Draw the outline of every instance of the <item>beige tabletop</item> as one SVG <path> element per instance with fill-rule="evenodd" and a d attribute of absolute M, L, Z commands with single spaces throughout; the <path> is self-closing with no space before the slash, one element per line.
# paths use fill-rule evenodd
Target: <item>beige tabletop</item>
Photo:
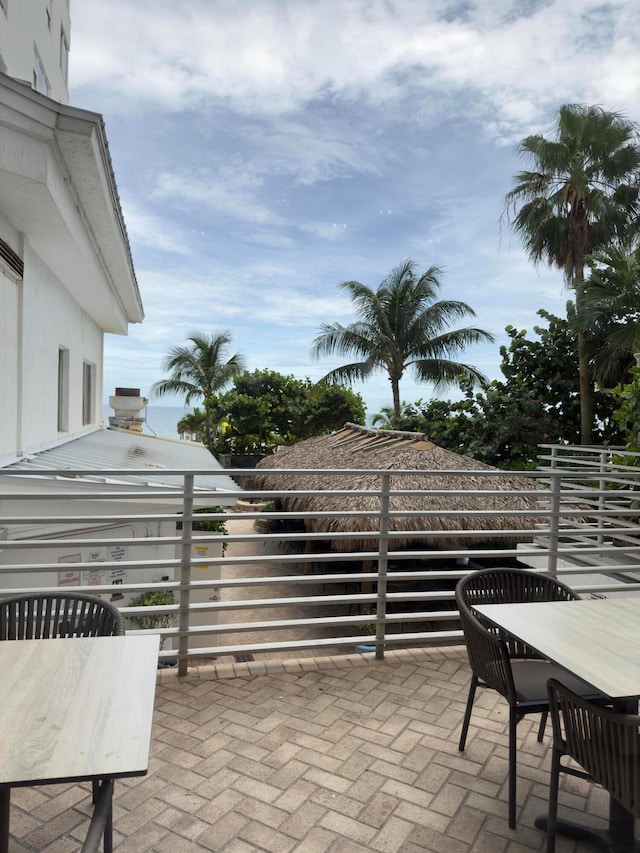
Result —
<path fill-rule="evenodd" d="M 640 696 L 640 597 L 618 597 L 609 599 L 588 599 L 577 601 L 474 605 L 474 609 L 547 657 L 595 686 L 598 690 L 614 698 L 633 697 Z"/>
<path fill-rule="evenodd" d="M 141 775 L 147 771 L 156 680 L 159 639 L 157 635 L 9 641 L 0 643 L 0 785 L 25 785 L 49 782 Z"/>

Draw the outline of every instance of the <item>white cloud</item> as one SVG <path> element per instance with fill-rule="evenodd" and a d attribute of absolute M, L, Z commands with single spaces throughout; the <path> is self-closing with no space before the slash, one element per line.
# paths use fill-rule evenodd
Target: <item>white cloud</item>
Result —
<path fill-rule="evenodd" d="M 155 201 L 168 201 L 178 209 L 186 209 L 196 204 L 200 204 L 246 221 L 262 224 L 278 222 L 279 216 L 255 200 L 255 190 L 261 186 L 260 178 L 230 165 L 220 166 L 219 171 L 201 168 L 188 171 L 182 166 L 179 171 L 159 173 L 149 197 Z"/>
<path fill-rule="evenodd" d="M 408 89 L 457 92 L 469 88 L 483 100 L 483 113 L 495 113 L 498 125 L 519 126 L 534 119 L 529 105 L 520 116 L 512 103 L 514 98 L 537 105 L 537 119 L 569 92 L 579 101 L 603 87 L 601 61 L 608 56 L 606 74 L 621 107 L 631 108 L 638 93 L 638 18 L 634 0 L 619 0 L 604 7 L 600 0 L 552 0 L 531 5 L 529 12 L 517 15 L 521 3 L 483 0 L 467 8 L 466 16 L 456 16 L 457 3 L 417 3 L 413 0 L 324 0 L 320 4 L 303 0 L 253 0 L 239 4 L 231 0 L 184 0 L 180 3 L 154 0 L 112 0 L 108 5 L 95 0 L 85 0 L 74 8 L 73 87 L 104 86 L 125 101 L 161 104 L 169 110 L 191 109 L 213 100 L 245 113 L 286 115 L 318 99 L 387 104 L 406 98 Z M 611 20 L 605 40 L 593 36 Z"/>
<path fill-rule="evenodd" d="M 333 223 L 310 222 L 312 223 L 306 223 L 300 226 L 301 230 L 307 233 L 315 235 L 326 241 L 334 241 L 344 239 L 347 235 L 348 226 L 347 223 L 331 222 Z"/>
<path fill-rule="evenodd" d="M 375 287 L 404 257 L 444 267 L 442 296 L 467 301 L 477 312 L 476 324 L 497 334 L 496 346 L 475 348 L 469 359 L 496 376 L 506 324 L 532 329 L 541 306 L 561 315 L 569 295 L 557 270 L 533 268 L 505 220 L 501 233 L 502 200 L 518 167 L 515 144 L 529 132 L 549 132 L 559 103 L 595 103 L 640 118 L 640 19 L 635 0 L 226 0 L 76 0 L 72 5 L 71 102 L 104 113 L 146 313 L 146 322 L 107 347 L 108 377 L 117 369 L 119 385 L 156 381 L 162 354 L 195 328 L 232 330 L 234 348 L 247 352 L 251 368 L 267 367 L 319 378 L 332 363 L 309 361 L 309 344 L 321 322 L 350 322 L 353 309 L 335 285 L 352 277 Z M 382 375 L 360 388 L 373 411 L 388 403 L 388 383 Z M 430 396 L 432 389 L 406 381 L 400 391 L 404 400 Z"/>
<path fill-rule="evenodd" d="M 162 219 L 140 203 L 132 198 L 124 197 L 121 202 L 126 220 L 127 231 L 132 244 L 169 253 L 188 256 L 190 251 L 184 239 L 181 239 L 180 234 L 176 234 L 176 224 Z"/>

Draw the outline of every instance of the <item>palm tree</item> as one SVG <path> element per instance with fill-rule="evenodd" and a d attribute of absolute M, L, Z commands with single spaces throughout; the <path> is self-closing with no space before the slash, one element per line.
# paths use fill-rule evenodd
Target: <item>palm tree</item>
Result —
<path fill-rule="evenodd" d="M 640 241 L 636 240 L 635 244 L 607 248 L 595 253 L 590 260 L 593 268 L 584 288 L 584 310 L 578 318 L 579 327 L 587 332 L 587 351 L 591 361 L 594 379 L 603 387 L 610 388 L 621 382 L 628 381 L 628 371 L 635 363 L 635 355 L 640 349 Z"/>
<path fill-rule="evenodd" d="M 506 212 L 512 214 L 511 223 L 522 239 L 527 252 L 536 265 L 543 260 L 562 269 L 567 283 L 576 292 L 576 310 L 579 315 L 583 309 L 584 270 L 589 255 L 598 249 L 624 240 L 638 217 L 638 176 L 640 168 L 640 151 L 636 125 L 620 114 L 582 105 L 565 105 L 560 108 L 556 123 L 554 140 L 535 135 L 524 138 L 518 148 L 519 154 L 532 163 L 533 171 L 521 171 L 514 177 L 515 185 L 505 198 Z M 581 407 L 581 441 L 590 444 L 593 418 L 592 387 L 584 330 L 577 334 Z"/>
<path fill-rule="evenodd" d="M 176 429 L 179 434 L 189 433 L 196 436 L 198 440 L 202 440 L 204 436 L 205 423 L 206 417 L 205 412 L 196 406 L 192 413 L 187 413 L 177 422 Z"/>
<path fill-rule="evenodd" d="M 466 346 L 483 341 L 493 341 L 492 335 L 478 328 L 447 329 L 451 322 L 469 315 L 475 316 L 475 312 L 464 302 L 445 300 L 436 301 L 441 270 L 433 265 L 423 275 L 417 276 L 415 260 L 405 260 L 384 279 L 375 291 L 356 281 L 344 281 L 338 286 L 348 293 L 360 318 L 346 327 L 338 323 L 324 324 L 312 344 L 312 357 L 335 354 L 354 357 L 358 360 L 334 369 L 323 377 L 322 382 L 365 380 L 378 370 L 385 370 L 391 383 L 394 413 L 399 416 L 401 412 L 399 382 L 407 369 L 411 369 L 420 381 L 431 382 L 437 387 L 455 382 L 460 375 L 479 381 L 486 379 L 475 367 L 454 360 Z"/>
<path fill-rule="evenodd" d="M 205 443 L 210 449 L 213 443 L 211 413 L 215 395 L 231 382 L 232 378 L 244 370 L 244 358 L 239 354 L 235 354 L 225 360 L 226 350 L 231 341 L 231 334 L 227 331 L 209 334 L 193 331 L 187 338 L 191 345 L 172 347 L 163 361 L 162 366 L 164 370 L 170 372 L 170 376 L 153 384 L 150 391 L 157 396 L 171 394 L 184 395 L 185 406 L 194 401 L 203 399 L 205 415 Z"/>
<path fill-rule="evenodd" d="M 396 414 L 392 406 L 383 406 L 379 412 L 372 415 L 370 422 L 373 427 L 379 426 L 382 429 L 387 430 L 391 430 L 394 428 L 396 419 Z"/>

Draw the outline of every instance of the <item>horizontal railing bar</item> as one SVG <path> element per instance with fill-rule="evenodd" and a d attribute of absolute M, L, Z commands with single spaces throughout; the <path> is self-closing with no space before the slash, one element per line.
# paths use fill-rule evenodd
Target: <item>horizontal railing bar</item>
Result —
<path fill-rule="evenodd" d="M 506 471 L 498 469 L 484 468 L 440 469 L 436 471 L 424 469 L 400 468 L 391 470 L 383 467 L 361 468 L 269 468 L 262 469 L 226 468 L 212 473 L 211 469 L 192 469 L 174 468 L 155 471 L 148 468 L 107 468 L 96 470 L 67 468 L 63 470 L 54 468 L 13 468 L 0 468 L 0 475 L 14 478 L 31 477 L 48 477 L 76 482 L 78 478 L 93 480 L 110 479 L 117 476 L 133 477 L 154 480 L 154 473 L 165 479 L 169 477 L 180 478 L 187 476 L 211 478 L 220 476 L 253 479 L 260 477 L 290 477 L 294 476 L 311 477 L 342 476 L 346 477 L 363 476 L 375 477 L 389 474 L 400 477 L 456 476 L 479 478 L 536 478 L 540 476 L 540 471 Z M 544 474 L 548 476 L 552 471 L 545 469 Z"/>
<path fill-rule="evenodd" d="M 329 625 L 374 625 L 378 621 L 387 624 L 397 624 L 410 621 L 443 621 L 460 620 L 459 611 L 426 611 L 388 614 L 383 620 L 376 620 L 375 615 L 315 617 L 305 619 L 275 620 L 267 622 L 245 622 L 191 626 L 187 631 L 174 630 L 170 628 L 158 628 L 153 631 L 164 637 L 197 636 L 204 634 L 213 634 L 242 633 L 251 631 L 284 630 L 305 627 L 319 627 Z M 130 633 L 144 633 L 140 630 L 135 630 Z M 360 635 L 352 637 L 357 641 Z"/>
<path fill-rule="evenodd" d="M 124 514 L 114 515 L 106 514 L 53 516 L 49 515 L 7 516 L 0 517 L 0 524 L 30 524 L 45 522 L 50 525 L 94 524 L 102 528 L 105 524 L 158 521 L 172 521 L 182 523 L 185 517 L 180 513 L 151 514 Z M 353 511 L 341 510 L 305 512 L 301 511 L 277 512 L 238 512 L 194 513 L 190 518 L 194 523 L 213 520 L 224 522 L 242 520 L 289 521 L 293 520 L 347 518 L 351 519 L 378 518 L 379 512 L 372 510 Z M 389 518 L 427 518 L 443 516 L 454 518 L 463 517 L 496 517 L 496 510 L 470 509 L 459 510 L 446 508 L 435 509 L 390 509 Z M 638 508 L 610 501 L 603 503 L 594 501 L 591 507 L 577 507 L 573 505 L 560 506 L 558 514 L 562 517 L 582 516 L 586 513 L 591 517 L 609 517 L 612 510 L 623 515 L 639 515 Z M 510 517 L 545 517 L 554 513 L 547 506 L 525 509 L 501 508 L 499 515 Z M 630 502 L 638 500 L 638 492 L 630 492 L 629 497 Z M 287 530 L 275 530 L 267 534 L 286 535 Z"/>
<path fill-rule="evenodd" d="M 516 539 L 526 537 L 541 537 L 549 533 L 545 527 L 535 530 L 524 528 L 491 529 L 475 528 L 448 528 L 440 529 L 432 528 L 427 531 L 392 530 L 387 534 L 389 539 L 446 539 L 456 535 L 467 538 L 474 537 L 479 539 L 496 538 Z M 288 537 L 283 537 L 283 541 L 344 541 L 380 539 L 380 530 L 366 530 L 339 532 L 310 532 L 306 534 L 292 534 Z M 116 544 L 124 546 L 140 546 L 145 540 L 138 537 L 115 536 L 108 538 L 102 537 L 64 540 L 64 545 L 73 548 L 110 546 Z M 219 533 L 195 533 L 192 538 L 193 543 L 243 541 L 247 542 L 263 541 L 264 536 L 260 534 L 246 534 L 233 537 Z M 7 540 L 0 542 L 2 550 L 24 550 L 34 548 L 47 548 L 60 546 L 60 539 L 18 540 Z M 583 536 L 586 528 L 596 537 L 605 534 L 610 537 L 616 533 L 627 534 L 631 530 L 640 528 L 627 526 L 618 528 L 610 527 L 605 530 L 581 527 L 564 527 L 559 534 L 565 538 L 575 535 Z M 157 536 L 153 538 L 154 545 L 178 545 L 181 540 L 179 536 Z"/>
<path fill-rule="evenodd" d="M 353 603 L 376 603 L 377 597 L 375 593 L 358 593 L 343 596 L 333 595 L 319 595 L 302 597 L 294 596 L 283 598 L 275 598 L 208 602 L 189 604 L 189 612 L 224 612 L 232 610 L 251 608 L 275 608 L 284 606 L 303 605 L 327 605 Z M 426 591 L 415 593 L 388 594 L 389 601 L 437 601 L 453 599 L 453 590 L 447 591 Z M 179 609 L 179 604 L 153 607 L 134 608 L 122 607 L 121 611 L 126 617 L 130 611 L 136 615 L 158 613 L 177 613 Z M 367 621 L 374 621 L 370 615 Z"/>
<path fill-rule="evenodd" d="M 347 552 L 326 552 L 253 556 L 213 557 L 194 558 L 196 563 L 209 566 L 224 565 L 231 562 L 235 565 L 246 565 L 258 562 L 290 564 L 307 563 L 376 561 L 378 556 L 376 551 Z M 389 551 L 389 560 L 404 561 L 436 559 L 442 561 L 471 555 L 478 559 L 539 557 L 542 552 L 540 547 L 524 547 L 500 549 L 481 549 L 466 547 L 453 550 L 420 550 Z M 54 568 L 50 563 L 0 565 L 0 574 L 8 574 L 23 571 L 43 572 L 55 570 L 80 570 L 84 571 L 114 569 L 174 568 L 180 564 L 179 559 L 150 559 L 137 561 L 127 560 L 118 561 L 57 563 Z M 605 543 L 591 546 L 590 551 L 593 555 L 608 556 L 636 553 L 640 550 L 640 545 L 619 547 Z M 562 545 L 553 552 L 565 557 L 584 556 L 585 548 L 580 546 Z M 149 540 L 138 539 L 136 546 L 149 545 Z M 0 542 L 0 551 L 7 542 Z"/>
<path fill-rule="evenodd" d="M 318 649 L 330 647 L 353 646 L 362 644 L 362 637 L 347 636 L 349 637 L 321 638 L 310 640 L 298 640 L 280 641 L 265 643 L 249 643 L 244 645 L 216 646 L 199 649 L 182 654 L 172 651 L 165 651 L 161 653 L 161 657 L 183 659 L 203 658 L 251 653 L 282 651 L 291 651 L 299 649 Z M 385 636 L 384 645 L 396 645 L 411 644 L 416 640 L 424 640 L 426 634 L 406 634 L 389 634 Z M 445 640 L 453 640 L 461 645 L 462 635 L 460 631 L 434 631 L 427 634 L 436 645 Z"/>

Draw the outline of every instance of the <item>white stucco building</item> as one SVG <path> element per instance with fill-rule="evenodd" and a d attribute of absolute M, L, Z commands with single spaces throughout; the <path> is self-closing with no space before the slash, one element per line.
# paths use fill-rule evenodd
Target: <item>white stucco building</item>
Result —
<path fill-rule="evenodd" d="M 3 416 L 0 420 L 0 463 L 5 464 L 26 453 L 37 451 L 91 430 L 101 423 L 103 340 L 106 332 L 126 334 L 129 324 L 141 322 L 144 316 L 112 169 L 103 122 L 99 115 L 59 104 L 5 75 L 0 75 L 0 323 L 0 355 Z"/>
<path fill-rule="evenodd" d="M 238 487 L 220 471 L 217 461 L 201 446 L 105 429 L 102 420 L 104 335 L 110 333 L 126 335 L 130 324 L 143 322 L 144 314 L 101 115 L 68 105 L 67 68 L 70 28 L 68 0 L 0 0 L 0 299 L 0 468 L 13 476 L 0 477 L 0 542 L 37 537 L 56 538 L 63 528 L 47 519 L 80 514 L 72 498 L 84 489 L 111 491 L 141 486 L 140 478 L 105 478 L 92 473 L 101 468 L 180 468 L 212 471 L 201 486 L 221 492 L 210 504 L 229 505 Z M 106 562 L 117 553 L 120 561 L 139 559 L 143 544 L 120 547 L 117 541 L 175 535 L 175 523 L 145 521 L 101 529 L 114 546 L 78 548 L 72 557 L 75 563 Z M 2 495 L 60 490 L 60 483 L 46 477 L 19 477 L 21 469 L 76 468 L 88 473 L 63 484 L 70 500 L 33 501 L 34 523 L 12 526 L 9 519 L 29 509 Z M 63 568 L 49 578 L 0 573 L 0 587 L 47 585 L 64 584 Z M 39 551 L 23 551 L 19 561 L 14 550 L 0 548 L 0 566 L 38 562 Z M 49 548 L 46 559 L 64 565 L 67 548 Z M 157 557 L 176 555 L 169 545 L 148 545 Z M 90 533 L 80 525 L 73 533 L 76 540 L 95 538 L 95 522 Z M 175 500 L 165 503 L 165 512 L 177 512 L 182 504 Z M 109 504 L 117 512 L 127 514 L 127 501 Z M 137 513 L 158 511 L 151 501 L 147 510 L 137 505 Z M 117 576 L 105 570 L 103 585 Z M 157 483 L 142 485 L 157 495 Z M 95 586 L 97 570 L 79 574 L 90 575 Z"/>
<path fill-rule="evenodd" d="M 39 92 L 65 105 L 69 101 L 68 82 L 68 67 L 70 44 L 70 17 L 69 0 L 0 0 L 0 71 L 26 83 Z"/>
<path fill-rule="evenodd" d="M 144 316 L 101 115 L 68 106 L 67 76 L 70 27 L 68 0 L 0 0 L 0 362 L 1 372 L 0 465 L 90 431 L 102 423 L 102 375 L 104 333 L 126 334 L 130 323 L 140 323 Z"/>

